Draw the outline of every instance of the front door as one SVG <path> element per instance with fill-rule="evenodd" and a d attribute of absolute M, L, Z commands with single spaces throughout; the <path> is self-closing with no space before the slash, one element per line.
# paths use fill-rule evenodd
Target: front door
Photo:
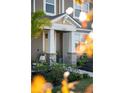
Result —
<path fill-rule="evenodd" d="M 57 62 L 62 63 L 63 61 L 63 32 L 61 32 L 57 31 L 56 34 L 56 49 L 57 57 L 56 58 Z"/>

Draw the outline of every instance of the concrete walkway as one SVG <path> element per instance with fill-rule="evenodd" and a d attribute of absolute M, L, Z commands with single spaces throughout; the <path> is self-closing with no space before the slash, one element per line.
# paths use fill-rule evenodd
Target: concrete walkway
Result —
<path fill-rule="evenodd" d="M 93 72 L 85 71 L 86 70 L 75 69 L 71 67 L 68 67 L 67 69 L 68 71 L 77 73 L 82 74 L 87 74 L 91 77 L 93 77 Z"/>

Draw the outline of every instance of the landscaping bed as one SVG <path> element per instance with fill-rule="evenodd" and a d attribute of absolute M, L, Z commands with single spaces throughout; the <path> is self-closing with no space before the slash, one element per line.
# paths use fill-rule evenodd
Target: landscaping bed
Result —
<path fill-rule="evenodd" d="M 93 78 L 84 78 L 86 79 L 82 79 L 78 85 L 77 85 L 75 90 L 73 90 L 77 93 L 84 93 L 85 89 L 91 84 L 93 83 Z M 55 93 L 59 92 L 62 93 L 60 92 L 61 90 L 61 85 L 59 86 L 57 86 L 53 88 L 53 93 Z"/>
<path fill-rule="evenodd" d="M 65 64 L 60 64 L 56 63 L 50 66 L 47 64 L 43 64 L 39 63 L 41 64 L 37 64 L 36 68 L 34 68 L 34 72 L 32 72 L 32 78 L 37 74 L 43 75 L 47 81 L 53 84 L 53 93 L 57 93 L 57 92 L 61 91 L 61 83 L 63 79 L 63 76 L 64 72 L 68 70 L 67 68 L 69 67 L 71 66 L 69 66 Z M 73 72 L 68 71 L 70 72 L 70 75 L 68 79 L 70 81 L 68 82 L 79 81 L 81 82 L 79 83 L 74 91 L 81 93 L 83 93 L 84 89 L 89 85 L 93 83 L 92 78 L 93 77 L 91 77 L 87 74 L 81 74 Z M 74 67 L 70 67 L 72 68 L 74 68 Z"/>

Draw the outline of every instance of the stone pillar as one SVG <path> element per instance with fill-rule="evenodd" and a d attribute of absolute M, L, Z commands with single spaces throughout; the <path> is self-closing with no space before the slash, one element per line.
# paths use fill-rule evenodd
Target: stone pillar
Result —
<path fill-rule="evenodd" d="M 50 29 L 50 31 L 48 33 L 48 54 L 47 55 L 49 60 L 47 60 L 51 63 L 56 62 L 56 54 L 55 41 L 55 33 L 54 29 Z"/>
<path fill-rule="evenodd" d="M 69 63 L 72 64 L 76 65 L 77 61 L 77 56 L 75 51 L 74 38 L 74 32 L 69 32 L 69 46 L 68 55 Z"/>

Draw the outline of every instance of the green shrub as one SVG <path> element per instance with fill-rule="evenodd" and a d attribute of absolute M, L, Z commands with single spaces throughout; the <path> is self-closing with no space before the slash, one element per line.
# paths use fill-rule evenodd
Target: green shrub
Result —
<path fill-rule="evenodd" d="M 64 72 L 65 72 L 67 67 L 71 67 L 70 66 L 70 65 L 63 64 L 57 63 L 54 64 L 50 66 L 50 65 L 43 63 L 44 64 L 40 63 L 37 63 L 35 70 L 38 72 L 39 72 L 45 76 L 47 81 L 50 82 L 55 86 L 61 85 L 61 80 L 62 82 Z M 70 82 L 78 80 L 81 80 L 83 78 L 88 78 L 88 75 L 84 75 L 86 74 L 82 75 L 78 73 L 70 72 L 69 81 Z M 71 66 L 73 68 L 75 67 L 73 67 Z"/>
<path fill-rule="evenodd" d="M 61 82 L 63 78 L 63 74 L 66 70 L 65 71 L 65 66 L 64 68 L 62 64 L 53 64 L 52 66 L 51 64 L 50 70 L 46 75 L 48 81 L 54 84 L 54 85 L 58 85 L 62 83 Z"/>
<path fill-rule="evenodd" d="M 83 74 L 83 79 L 86 79 L 91 78 L 88 74 Z"/>
<path fill-rule="evenodd" d="M 77 62 L 77 66 L 83 66 L 85 62 L 89 61 L 88 60 L 88 58 L 87 54 L 83 54 L 78 60 Z"/>
<path fill-rule="evenodd" d="M 76 73 L 72 72 L 71 71 L 69 78 L 69 82 L 80 80 L 82 79 L 82 78 L 81 74 Z"/>
<path fill-rule="evenodd" d="M 63 86 L 57 86 L 53 88 L 52 93 L 61 93 L 61 87 Z"/>

